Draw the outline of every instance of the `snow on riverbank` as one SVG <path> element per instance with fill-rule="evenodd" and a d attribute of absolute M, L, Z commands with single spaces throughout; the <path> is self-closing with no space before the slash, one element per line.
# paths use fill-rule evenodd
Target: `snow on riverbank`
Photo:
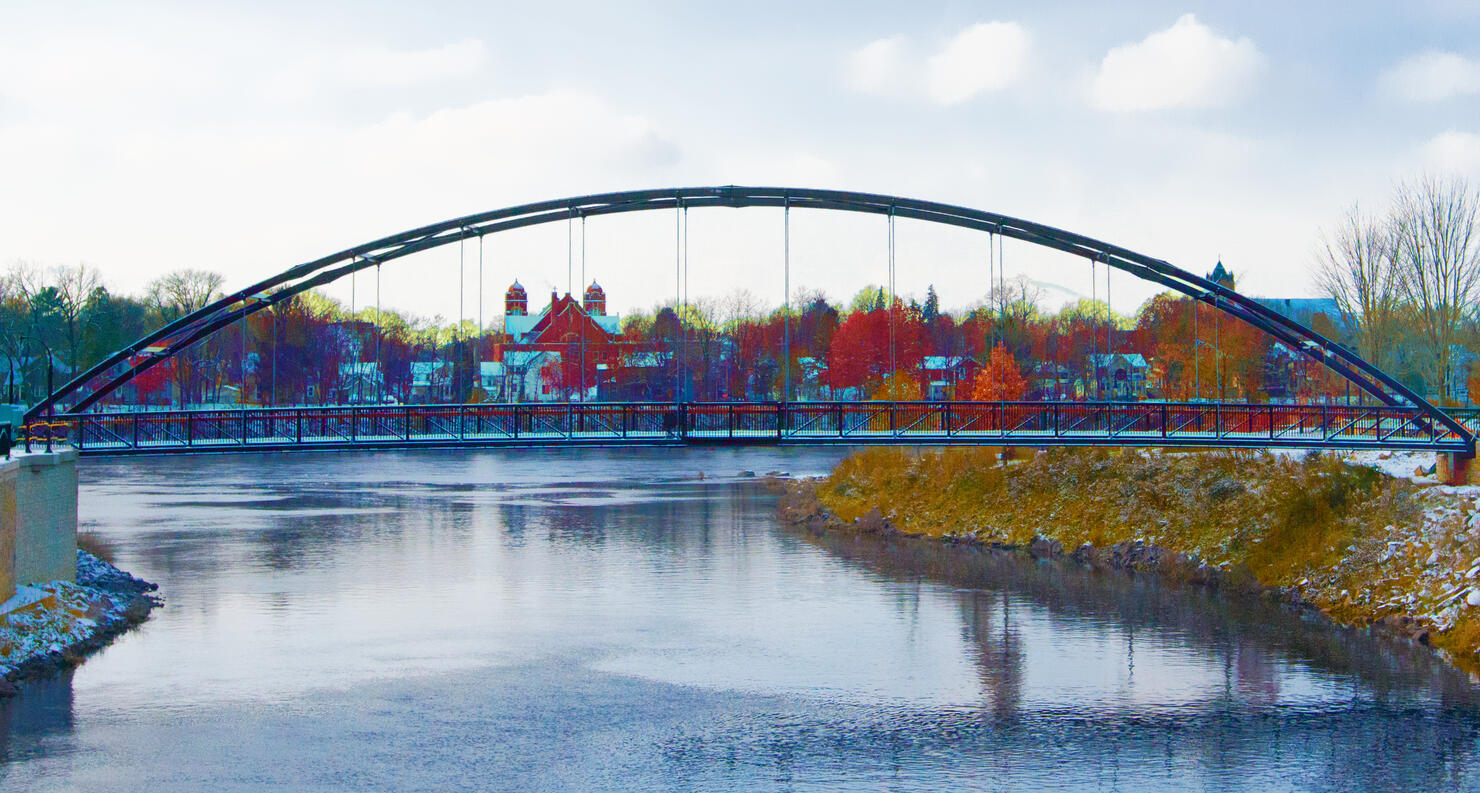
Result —
<path fill-rule="evenodd" d="M 136 578 L 80 549 L 77 553 L 77 582 L 54 581 L 32 586 L 18 587 L 17 595 L 0 605 L 0 679 L 14 680 L 32 673 L 79 661 L 83 655 L 102 646 L 104 640 L 141 620 L 158 601 L 144 594 L 155 589 L 154 585 Z M 0 694 L 5 694 L 10 687 L 0 684 Z"/>
<path fill-rule="evenodd" d="M 1435 473 L 1437 463 L 1436 454 L 1432 452 L 1394 451 L 1390 452 L 1368 451 L 1353 451 L 1344 455 L 1344 459 L 1353 464 L 1364 465 L 1378 470 L 1392 477 L 1429 485 L 1439 483 Z"/>

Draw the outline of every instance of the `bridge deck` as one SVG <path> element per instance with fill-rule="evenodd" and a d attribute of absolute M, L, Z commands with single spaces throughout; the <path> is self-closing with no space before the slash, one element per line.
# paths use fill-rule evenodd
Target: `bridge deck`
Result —
<path fill-rule="evenodd" d="M 1030 445 L 1205 446 L 1209 447 L 1391 449 L 1469 452 L 1466 440 L 1438 425 L 1416 408 L 1228 403 L 1014 402 L 770 402 L 766 403 L 619 403 L 356 406 L 88 413 L 57 417 L 75 448 L 86 454 L 370 447 L 693 444 Z"/>

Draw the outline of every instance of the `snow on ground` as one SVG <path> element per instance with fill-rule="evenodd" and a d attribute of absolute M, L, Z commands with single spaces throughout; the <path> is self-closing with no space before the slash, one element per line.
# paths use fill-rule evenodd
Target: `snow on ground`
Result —
<path fill-rule="evenodd" d="M 77 583 L 59 580 L 31 586 L 17 587 L 17 595 L 0 605 L 0 677 L 8 675 L 26 661 L 52 653 L 58 653 L 93 636 L 100 627 L 117 625 L 126 619 L 125 614 L 135 597 L 153 589 L 152 585 L 142 581 L 79 549 Z"/>
<path fill-rule="evenodd" d="M 1394 478 L 1407 479 L 1419 484 L 1437 484 L 1438 480 L 1434 474 L 1426 472 L 1436 471 L 1436 454 L 1432 452 L 1392 451 L 1354 451 L 1345 454 L 1345 459 L 1352 464 L 1363 465 L 1374 468 Z"/>

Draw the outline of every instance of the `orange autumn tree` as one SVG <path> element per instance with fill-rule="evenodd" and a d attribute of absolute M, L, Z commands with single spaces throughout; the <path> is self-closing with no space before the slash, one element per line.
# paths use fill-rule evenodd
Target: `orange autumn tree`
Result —
<path fill-rule="evenodd" d="M 875 390 L 871 398 L 874 401 L 920 401 L 923 397 L 923 393 L 920 380 L 904 370 L 899 370 L 885 377 L 879 388 Z"/>
<path fill-rule="evenodd" d="M 1027 383 L 1021 373 L 1013 355 L 1009 352 L 1003 343 L 999 342 L 997 346 L 991 351 L 988 363 L 977 375 L 972 390 L 972 400 L 977 401 L 1009 401 L 1022 399 L 1027 391 Z"/>

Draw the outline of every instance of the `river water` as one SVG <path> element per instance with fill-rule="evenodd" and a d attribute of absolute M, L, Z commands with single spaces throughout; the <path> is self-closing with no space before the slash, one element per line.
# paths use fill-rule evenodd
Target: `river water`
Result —
<path fill-rule="evenodd" d="M 777 525 L 774 494 L 741 471 L 825 472 L 842 450 L 702 449 L 366 453 L 89 459 L 82 464 L 82 524 L 115 545 L 120 566 L 159 584 L 168 606 L 68 676 L 31 686 L 0 708 L 0 790 L 375 790 L 1355 790 L 1472 789 L 1480 785 L 1480 707 L 1469 683 L 1421 653 L 1313 622 L 1268 605 L 1164 588 L 1152 580 L 911 542 L 812 537 Z"/>

